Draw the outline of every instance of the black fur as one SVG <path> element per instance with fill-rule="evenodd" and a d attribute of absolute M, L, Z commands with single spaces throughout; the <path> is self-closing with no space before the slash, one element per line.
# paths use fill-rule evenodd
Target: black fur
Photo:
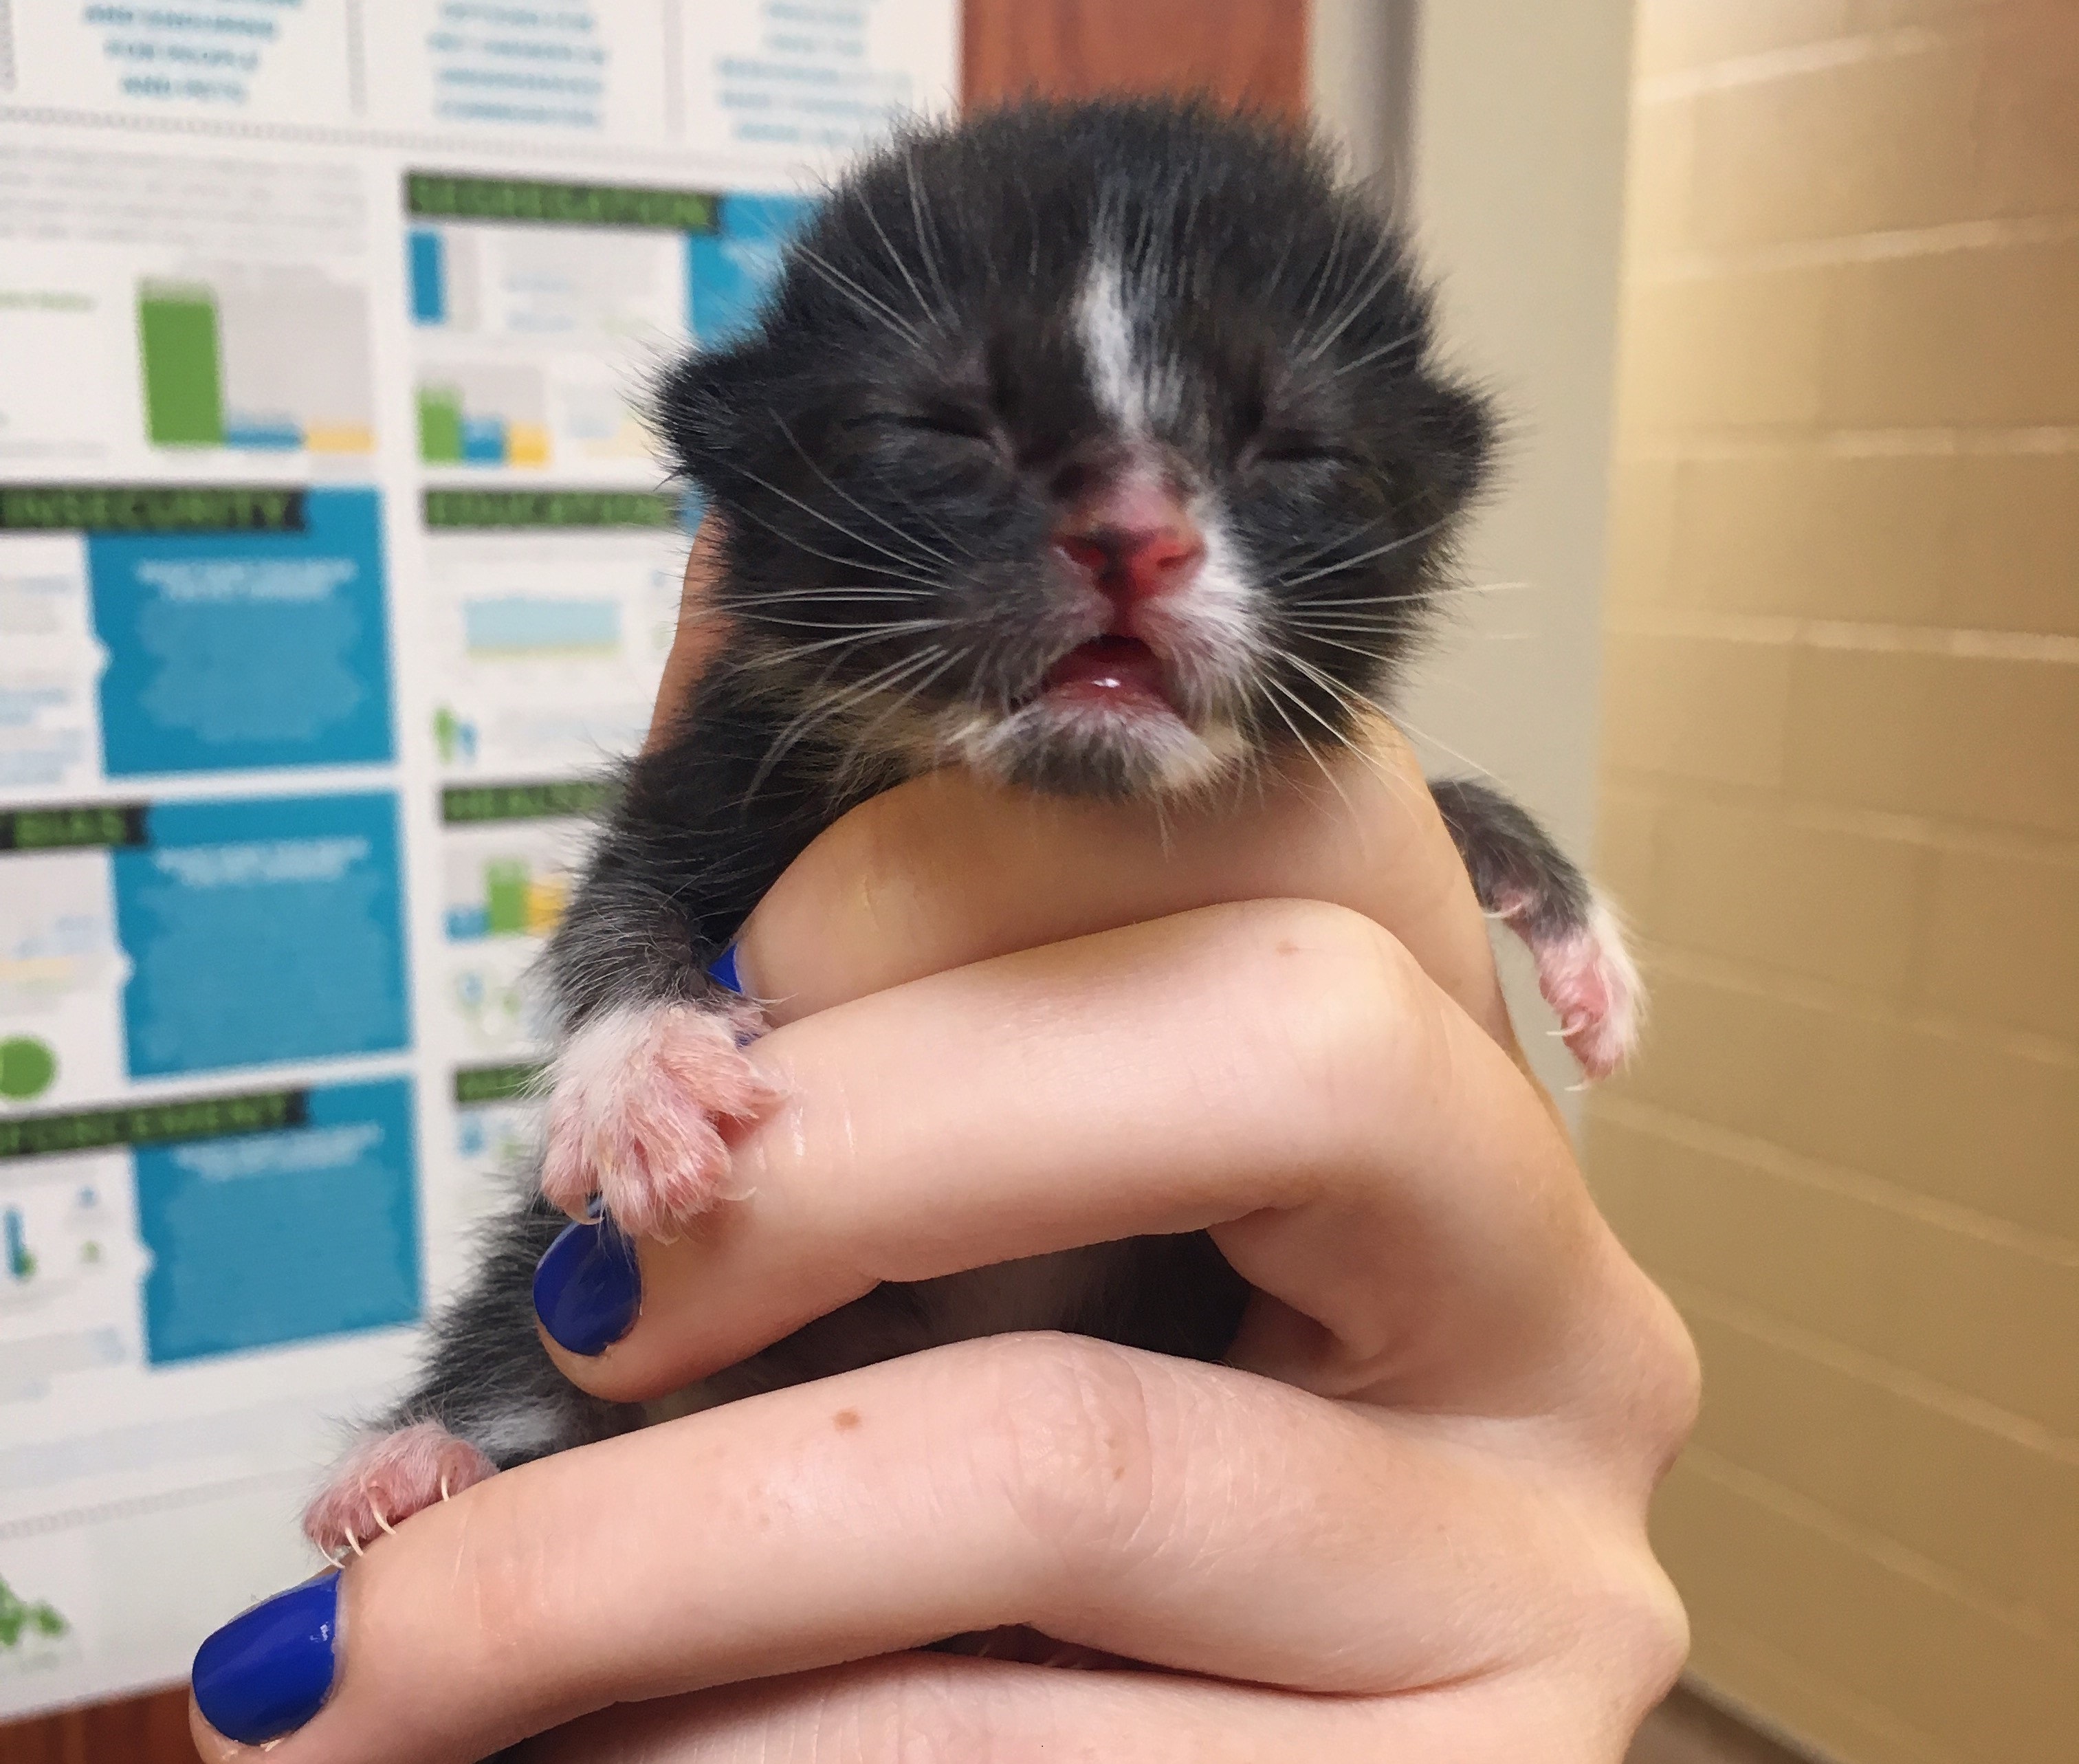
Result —
<path fill-rule="evenodd" d="M 1521 934 L 1532 940 L 1558 939 L 1587 922 L 1593 901 L 1587 881 L 1528 812 L 1492 787 L 1466 779 L 1432 783 L 1432 793 L 1470 875 L 1476 897 L 1488 910 L 1520 905 Z"/>
<path fill-rule="evenodd" d="M 1336 188 L 1324 153 L 1274 126 L 1150 101 L 1014 109 L 896 142 L 847 178 L 793 249 L 759 327 L 734 346 L 686 359 L 662 387 L 659 421 L 684 473 L 722 520 L 726 643 L 664 742 L 635 761 L 546 965 L 567 1033 L 609 1005 L 708 998 L 705 970 L 788 863 L 848 806 L 921 769 L 960 759 L 960 729 L 1009 727 L 1036 698 L 1050 665 L 1088 635 L 1065 609 L 1062 516 L 1137 449 L 1220 525 L 1249 596 L 1249 646 L 1173 683 L 1186 722 L 1228 737 L 1222 777 L 1281 751 L 1350 739 L 1432 617 L 1454 519 L 1486 472 L 1491 423 L 1483 402 L 1435 362 L 1429 300 L 1397 236 L 1360 196 Z M 536 1420 L 546 1450 L 635 1421 L 568 1391 L 538 1348 L 527 1290 L 534 1260 L 562 1221 L 535 1202 L 516 1215 L 465 1298 L 437 1324 L 427 1380 L 395 1419 L 434 1418 L 510 1463 Z M 1232 1340 L 1245 1291 L 1206 1239 L 1194 1237 L 1080 1252 L 1064 1299 L 1022 1323 L 1085 1330 L 1171 1352 L 1216 1358 Z M 873 1294 L 695 1393 L 702 1404 L 929 1344 L 967 1314 L 986 1272 Z M 1561 913 L 1585 911 L 1586 887 L 1520 809 L 1462 785 L 1445 805 L 1483 894 L 1533 870 Z M 1123 795 L 1169 787 L 1161 755 L 1038 728 L 987 750 L 1002 776 L 1048 789 Z M 1129 435 L 1106 399 L 1081 308 L 1097 258 L 1116 265 L 1132 360 L 1157 363 L 1144 432 Z"/>

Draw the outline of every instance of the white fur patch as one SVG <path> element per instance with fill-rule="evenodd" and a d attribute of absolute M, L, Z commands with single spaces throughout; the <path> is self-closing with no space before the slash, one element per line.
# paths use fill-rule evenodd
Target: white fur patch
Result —
<path fill-rule="evenodd" d="M 1542 993 L 1560 1018 L 1560 1031 L 1590 1078 L 1600 1079 L 1618 1070 L 1635 1050 L 1643 1024 L 1646 997 L 1641 976 L 1627 947 L 1621 922 L 1610 904 L 1599 892 L 1593 897 L 1584 928 L 1564 938 L 1531 943 Z"/>
<path fill-rule="evenodd" d="M 1161 420 L 1174 414 L 1181 385 L 1175 366 L 1153 353 L 1152 327 L 1145 322 L 1144 302 L 1115 253 L 1102 249 L 1091 258 L 1078 299 L 1075 318 L 1090 366 L 1093 391 L 1100 408 L 1114 419 L 1129 438 L 1144 437 Z"/>
<path fill-rule="evenodd" d="M 1136 360 L 1135 332 L 1128 310 L 1122 270 L 1116 258 L 1102 253 L 1091 261 L 1078 302 L 1077 317 L 1099 405 L 1130 433 L 1144 433 L 1148 420 L 1148 386 L 1144 362 Z"/>
<path fill-rule="evenodd" d="M 618 1225 L 634 1235 L 659 1235 L 722 1199 L 729 1152 L 716 1123 L 722 1118 L 753 1119 L 776 1099 L 771 1086 L 738 1047 L 739 1039 L 755 1025 L 755 1007 L 733 1010 L 665 1004 L 617 1007 L 589 1019 L 567 1042 L 555 1060 L 542 1190 L 554 1205 L 575 1214 L 596 1193 Z"/>
<path fill-rule="evenodd" d="M 1151 645 L 1176 671 L 1192 705 L 1209 707 L 1241 701 L 1257 664 L 1261 646 L 1258 608 L 1263 591 L 1250 576 L 1241 554 L 1228 533 L 1224 512 L 1211 495 L 1200 495 L 1190 512 L 1203 547 L 1203 557 L 1189 583 L 1175 592 L 1151 597 L 1136 607 L 1136 617 Z"/>
<path fill-rule="evenodd" d="M 330 1485 L 307 1508 L 303 1522 L 306 1536 L 328 1558 L 360 1550 L 372 1539 L 391 1530 L 412 1515 L 496 1474 L 496 1467 L 476 1445 L 454 1437 L 433 1422 L 425 1422 L 386 1435 L 366 1437 L 342 1461 Z"/>
<path fill-rule="evenodd" d="M 1185 791 L 1213 781 L 1242 758 L 1249 747 L 1237 727 L 1223 720 L 1200 732 L 1175 716 L 1126 717 L 1105 706 L 1080 703 L 1060 704 L 1043 697 L 1005 716 L 956 708 L 940 718 L 936 733 L 943 751 L 988 777 L 1007 780 L 1014 777 L 1023 755 L 1042 743 L 1098 747 L 1130 747 L 1153 763 L 1157 787 L 1165 791 Z"/>

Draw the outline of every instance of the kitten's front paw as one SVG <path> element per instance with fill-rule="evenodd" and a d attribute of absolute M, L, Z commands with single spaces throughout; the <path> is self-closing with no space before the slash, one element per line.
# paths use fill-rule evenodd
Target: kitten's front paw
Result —
<path fill-rule="evenodd" d="M 357 1554 L 370 1541 L 417 1512 L 494 1475 L 497 1468 L 479 1449 L 429 1421 L 366 1440 L 345 1459 L 330 1486 L 308 1506 L 303 1518 L 305 1534 L 320 1552 L 334 1561 L 349 1550 Z"/>
<path fill-rule="evenodd" d="M 721 1199 L 730 1157 L 718 1122 L 754 1120 L 776 1100 L 776 1092 L 740 1049 L 739 1040 L 756 1026 L 753 1009 L 663 1005 L 616 1008 L 588 1020 L 567 1042 L 555 1063 L 542 1190 L 551 1203 L 575 1216 L 597 1195 L 620 1228 L 634 1235 L 658 1235 Z"/>

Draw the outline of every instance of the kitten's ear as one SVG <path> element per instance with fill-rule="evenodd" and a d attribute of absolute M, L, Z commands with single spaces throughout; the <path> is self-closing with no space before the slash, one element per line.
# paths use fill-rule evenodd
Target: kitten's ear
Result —
<path fill-rule="evenodd" d="M 669 446 L 679 470 L 688 479 L 711 490 L 726 463 L 740 456 L 745 436 L 742 415 L 749 388 L 755 375 L 755 349 L 740 349 L 690 352 L 666 373 L 658 387 L 653 406 L 655 424 Z"/>
<path fill-rule="evenodd" d="M 1467 386 L 1447 382 L 1436 386 L 1423 411 L 1423 448 L 1436 473 L 1438 491 L 1448 511 L 1455 513 L 1485 487 L 1492 466 L 1498 424 L 1491 400 Z"/>

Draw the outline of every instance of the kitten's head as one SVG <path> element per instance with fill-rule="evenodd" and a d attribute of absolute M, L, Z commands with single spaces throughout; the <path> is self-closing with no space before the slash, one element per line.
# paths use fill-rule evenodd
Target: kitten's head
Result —
<path fill-rule="evenodd" d="M 1397 237 L 1357 194 L 1337 188 L 1324 153 L 1271 127 L 1191 106 L 1141 102 L 1018 107 L 897 141 L 843 180 L 793 245 L 755 331 L 724 350 L 692 355 L 669 378 L 659 414 L 683 468 L 725 518 L 726 600 L 746 659 L 811 725 L 860 750 L 930 763 L 961 759 L 998 777 L 1058 790 L 1112 794 L 1194 787 L 1283 746 L 1331 745 L 1382 691 L 1420 628 L 1451 521 L 1481 479 L 1491 428 L 1483 403 L 1432 364 L 1429 303 Z"/>

